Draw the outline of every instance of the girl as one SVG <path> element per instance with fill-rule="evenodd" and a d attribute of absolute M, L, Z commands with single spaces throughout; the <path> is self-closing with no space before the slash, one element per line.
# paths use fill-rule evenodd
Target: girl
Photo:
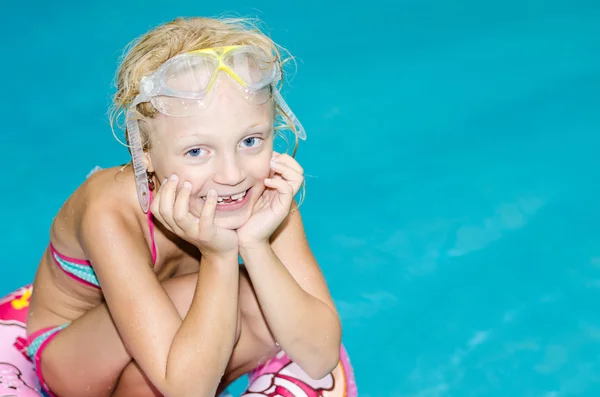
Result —
<path fill-rule="evenodd" d="M 283 126 L 304 139 L 304 130 L 276 89 L 284 73 L 277 45 L 242 20 L 175 19 L 146 33 L 130 48 L 118 70 L 114 110 L 125 115 L 132 167 L 101 169 L 86 180 L 63 205 L 51 226 L 50 243 L 36 274 L 27 325 L 28 339 L 27 353 L 33 360 L 43 388 L 50 396 L 213 396 L 235 379 L 274 357 L 298 368 L 304 385 L 329 376 L 340 366 L 341 331 L 340 322 L 325 281 L 307 243 L 294 197 L 303 184 L 303 168 L 290 156 L 272 151 L 276 130 Z M 347 385 L 334 380 L 322 383 L 323 390 L 346 389 Z"/>

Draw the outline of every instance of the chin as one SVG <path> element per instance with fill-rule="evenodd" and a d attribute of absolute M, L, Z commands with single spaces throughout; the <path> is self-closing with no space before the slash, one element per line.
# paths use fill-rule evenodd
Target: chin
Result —
<path fill-rule="evenodd" d="M 225 229 L 236 230 L 245 224 L 249 218 L 249 214 L 242 214 L 234 216 L 229 216 L 217 217 L 215 220 L 215 226 Z"/>

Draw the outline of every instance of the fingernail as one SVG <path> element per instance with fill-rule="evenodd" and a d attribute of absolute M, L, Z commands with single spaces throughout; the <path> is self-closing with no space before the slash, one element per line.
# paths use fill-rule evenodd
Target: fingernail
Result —
<path fill-rule="evenodd" d="M 178 176 L 176 174 L 172 174 L 169 178 L 169 179 L 174 181 L 178 180 Z"/>
<path fill-rule="evenodd" d="M 273 166 L 277 165 L 278 163 L 276 159 L 271 159 L 270 164 Z"/>
<path fill-rule="evenodd" d="M 211 189 L 210 191 L 209 189 L 208 196 L 216 197 L 217 196 L 217 192 L 215 190 Z"/>
<path fill-rule="evenodd" d="M 183 184 L 183 188 L 190 189 L 191 189 L 192 185 L 189 181 L 185 181 Z"/>
<path fill-rule="evenodd" d="M 164 180 L 162 182 L 163 186 L 168 180 L 168 178 L 164 178 Z"/>

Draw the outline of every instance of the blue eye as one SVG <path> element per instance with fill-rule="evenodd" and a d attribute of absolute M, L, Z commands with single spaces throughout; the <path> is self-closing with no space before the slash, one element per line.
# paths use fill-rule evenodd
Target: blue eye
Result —
<path fill-rule="evenodd" d="M 242 140 L 242 144 L 246 147 L 251 148 L 251 147 L 255 147 L 261 144 L 262 139 L 258 137 L 249 137 Z"/>
<path fill-rule="evenodd" d="M 195 148 L 190 150 L 185 154 L 193 157 L 198 157 L 202 155 L 204 150 L 205 149 Z"/>

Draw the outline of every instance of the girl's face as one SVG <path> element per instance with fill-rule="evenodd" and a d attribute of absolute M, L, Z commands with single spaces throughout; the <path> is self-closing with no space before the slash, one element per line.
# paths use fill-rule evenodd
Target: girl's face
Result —
<path fill-rule="evenodd" d="M 154 171 L 159 182 L 173 174 L 179 176 L 179 187 L 187 180 L 192 184 L 190 203 L 190 212 L 198 217 L 209 189 L 214 189 L 220 197 L 214 221 L 217 226 L 229 229 L 236 229 L 243 225 L 251 215 L 253 207 L 265 188 L 263 181 L 270 175 L 270 162 L 273 152 L 274 126 L 274 110 L 272 99 L 261 105 L 247 102 L 227 78 L 219 77 L 222 81 L 206 109 L 197 115 L 182 117 L 171 117 L 160 114 L 149 122 L 151 147 L 148 157 L 150 165 L 149 169 Z"/>

